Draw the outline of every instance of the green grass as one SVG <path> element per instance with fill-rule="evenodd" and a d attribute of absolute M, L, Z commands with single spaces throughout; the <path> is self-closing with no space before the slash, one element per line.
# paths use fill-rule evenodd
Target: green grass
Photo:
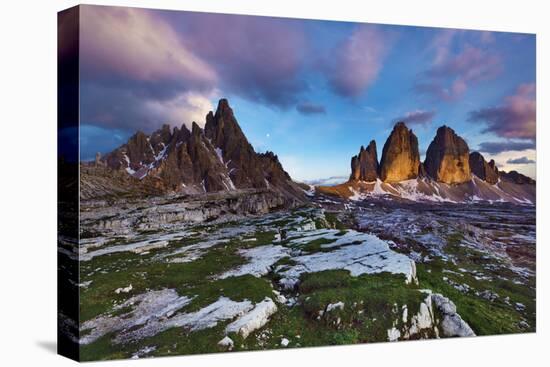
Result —
<path fill-rule="evenodd" d="M 275 236 L 276 232 L 274 231 L 256 231 L 254 234 L 249 236 L 244 239 L 249 238 L 249 239 L 254 238 L 257 240 L 253 241 L 242 241 L 241 245 L 243 246 L 241 247 L 254 247 L 266 245 L 271 244 L 275 241 Z"/>
<path fill-rule="evenodd" d="M 84 321 L 94 317 L 111 309 L 114 301 L 121 303 L 133 294 L 139 294 L 151 289 L 173 288 L 182 294 L 192 293 L 193 288 L 210 282 L 210 277 L 233 268 L 244 263 L 246 261 L 236 253 L 237 243 L 227 245 L 219 245 L 212 248 L 200 259 L 187 263 L 168 263 L 152 260 L 148 257 L 126 252 L 106 255 L 97 257 L 85 263 L 88 269 L 106 269 L 107 273 L 96 272 L 84 280 L 92 280 L 92 284 L 86 290 L 81 290 L 80 319 Z M 115 289 L 127 286 L 132 283 L 133 290 L 131 294 L 114 294 Z"/>
<path fill-rule="evenodd" d="M 251 350 L 281 348 L 280 343 L 282 336 L 290 340 L 289 347 L 335 345 L 387 341 L 387 329 L 392 328 L 392 322 L 397 319 L 401 320 L 401 306 L 407 303 L 410 316 L 418 311 L 419 304 L 426 297 L 413 285 L 406 285 L 402 276 L 391 274 L 375 274 L 352 277 L 347 270 L 331 270 L 302 275 L 299 289 L 302 305 L 289 308 L 281 307 L 264 329 L 255 332 L 244 341 L 240 340 L 237 350 Z M 329 303 L 344 302 L 344 309 L 331 310 L 318 319 L 319 310 L 325 310 Z M 269 336 L 262 345 L 257 345 L 256 341 L 267 329 Z M 394 314 L 394 303 L 398 304 L 398 313 Z"/>
<path fill-rule="evenodd" d="M 329 271 L 325 271 L 314 273 L 310 273 L 302 274 L 300 283 L 298 288 L 300 294 L 308 294 L 318 290 L 334 288 L 342 288 L 350 286 L 352 282 L 352 278 L 348 270 L 333 270 Z"/>
<path fill-rule="evenodd" d="M 154 345 L 160 347 L 152 354 L 161 355 L 207 353 L 222 351 L 216 344 L 224 335 L 224 326 L 231 321 L 227 320 L 212 328 L 190 333 L 182 328 L 172 328 L 156 335 L 136 342 L 125 344 L 112 344 L 111 340 L 114 335 L 107 335 L 90 344 L 81 347 L 81 355 L 83 360 L 95 360 L 128 358 L 135 352 L 146 346 Z M 191 312 L 196 311 L 215 301 L 222 295 L 236 301 L 250 300 L 255 303 L 259 302 L 267 296 L 272 296 L 272 289 L 268 280 L 254 277 L 251 274 L 239 277 L 232 277 L 220 280 L 201 283 L 188 288 L 185 293 L 196 296 L 190 304 L 183 308 L 180 312 Z"/>
<path fill-rule="evenodd" d="M 342 230 L 344 230 L 348 228 L 337 218 L 337 214 L 335 213 L 329 212 L 325 212 L 325 216 L 326 220 L 328 223 L 330 228 Z"/>
<path fill-rule="evenodd" d="M 234 351 L 284 348 L 279 344 L 284 336 L 291 341 L 288 347 L 335 345 L 387 341 L 387 330 L 397 321 L 397 328 L 403 326 L 401 306 L 407 305 L 409 321 L 426 296 L 419 289 L 430 289 L 451 299 L 456 305 L 459 313 L 478 335 L 488 335 L 526 331 L 517 326 L 524 316 L 531 327 L 528 331 L 535 331 L 535 278 L 531 278 L 526 286 L 512 282 L 519 277 L 495 259 L 487 260 L 483 252 L 464 245 L 464 233 L 456 232 L 448 236 L 446 245 L 443 249 L 457 264 L 435 257 L 431 262 L 417 264 L 418 285 L 405 284 L 404 276 L 386 273 L 352 277 L 347 270 L 334 270 L 302 274 L 297 290 L 299 302 L 294 308 L 278 304 L 278 312 L 273 315 L 267 325 L 244 339 L 234 334 L 229 335 L 235 343 Z M 139 255 L 128 252 L 100 256 L 81 264 L 81 281 L 93 280 L 88 289 L 81 288 L 81 322 L 112 310 L 114 305 L 122 303 L 133 295 L 156 289 L 173 288 L 180 294 L 195 297 L 179 312 L 194 312 L 224 296 L 236 301 L 247 299 L 256 304 L 266 297 L 273 298 L 272 285 L 277 283 L 278 275 L 273 273 L 261 278 L 250 275 L 215 280 L 214 276 L 235 268 L 248 261 L 237 254 L 239 249 L 266 245 L 274 243 L 276 231 L 267 229 L 273 224 L 285 227 L 293 221 L 292 217 L 274 221 L 267 226 L 259 225 L 256 232 L 221 243 L 207 250 L 201 258 L 189 263 L 168 263 L 159 261 L 155 256 L 183 246 L 199 242 L 200 238 L 193 237 L 171 242 L 167 248 L 154 250 L 149 255 Z M 153 356 L 223 352 L 216 343 L 223 338 L 228 320 L 212 328 L 194 332 L 177 327 L 139 341 L 121 345 L 112 345 L 113 335 L 107 335 L 88 345 L 80 347 L 82 360 L 98 360 L 127 358 L 137 351 L 147 346 L 156 346 Z M 317 228 L 339 228 L 338 236 L 345 235 L 347 219 L 328 212 L 322 219 L 305 210 L 297 210 L 291 215 L 315 220 Z M 459 284 L 466 283 L 474 290 L 489 290 L 501 296 L 493 303 L 471 293 L 463 294 L 442 278 L 444 277 Z M 335 241 L 321 238 L 300 246 L 305 252 L 334 251 L 321 246 Z M 196 226 L 195 230 L 211 233 L 223 227 L 238 225 L 235 221 L 220 224 Z M 325 311 L 329 303 L 344 302 L 344 309 L 335 309 L 320 316 L 318 311 Z M 290 257 L 283 257 L 273 266 L 291 266 L 297 263 Z M 131 293 L 116 295 L 113 290 L 130 285 L 134 288 Z M 491 277 L 492 281 L 475 279 L 473 272 L 481 272 Z M 527 306 L 525 312 L 517 312 L 512 305 L 517 301 Z M 500 265 L 496 270 L 484 269 L 488 263 Z M 509 297 L 512 306 L 503 302 L 504 297 Z M 130 311 L 126 308 L 115 312 L 119 314 Z"/>
<path fill-rule="evenodd" d="M 535 331 L 536 317 L 536 303 L 535 278 L 531 277 L 526 285 L 522 284 L 515 284 L 513 280 L 520 280 L 519 276 L 510 269 L 506 263 L 493 257 L 488 259 L 484 252 L 463 244 L 464 233 L 456 232 L 447 237 L 447 243 L 443 250 L 454 259 L 457 265 L 437 259 L 427 264 L 417 264 L 417 273 L 421 285 L 443 294 L 451 299 L 457 306 L 458 313 L 468 322 L 477 335 L 488 335 Z M 467 293 L 462 293 L 443 280 L 443 276 L 459 284 L 468 284 L 473 290 Z M 474 294 L 475 290 L 480 292 L 488 290 L 500 296 L 492 302 Z M 517 302 L 524 304 L 526 308 L 524 312 L 517 311 L 513 305 Z M 489 276 L 491 280 L 477 279 L 473 276 L 477 272 Z M 459 268 L 467 270 L 467 272 L 461 272 L 462 276 L 442 271 L 445 269 L 459 272 Z M 518 325 L 524 318 L 530 326 L 527 330 Z M 511 305 L 503 302 L 507 296 L 510 300 Z M 489 264 L 494 265 L 494 268 L 485 268 Z"/>
<path fill-rule="evenodd" d="M 470 275 L 466 274 L 462 277 L 445 272 L 442 269 L 454 268 L 452 264 L 436 260 L 426 264 L 417 264 L 417 275 L 421 286 L 442 294 L 452 300 L 457 305 L 457 311 L 461 316 L 472 328 L 477 335 L 488 335 L 514 333 L 526 331 L 534 331 L 534 314 L 527 319 L 533 330 L 527 330 L 521 329 L 518 324 L 522 319 L 522 315 L 511 306 L 506 304 L 502 300 L 507 293 L 515 303 L 520 299 L 528 307 L 527 312 L 534 309 L 534 290 L 530 290 L 526 287 L 513 287 L 512 291 L 506 291 L 506 287 L 511 287 L 513 283 L 505 280 L 506 286 L 497 282 L 483 281 L 478 281 Z M 461 293 L 442 278 L 446 277 L 458 283 L 465 283 L 480 291 L 487 289 L 498 293 L 501 297 L 493 302 L 482 298 L 471 292 Z"/>
<path fill-rule="evenodd" d="M 315 252 L 319 252 L 323 251 L 322 245 L 332 243 L 336 241 L 335 239 L 318 238 L 318 239 L 309 242 L 303 245 L 300 245 L 302 250 L 310 253 Z M 328 251 L 332 251 L 335 249 L 325 249 Z"/>
<path fill-rule="evenodd" d="M 200 259 L 187 263 L 167 263 L 155 258 L 155 253 L 143 256 L 129 252 L 117 253 L 96 257 L 89 261 L 81 263 L 81 274 L 85 274 L 81 280 L 91 280 L 92 284 L 86 289 L 81 289 L 80 322 L 91 319 L 101 314 L 107 313 L 120 315 L 132 310 L 128 309 L 113 311 L 113 306 L 121 303 L 134 295 L 151 290 L 167 288 L 175 289 L 181 295 L 194 296 L 193 300 L 180 311 L 191 312 L 198 310 L 224 296 L 238 302 L 246 299 L 256 303 L 268 296 L 272 296 L 272 288 L 269 280 L 248 275 L 215 280 L 214 276 L 236 267 L 247 261 L 238 254 L 238 249 L 264 245 L 273 242 L 275 231 L 258 231 L 252 236 L 256 241 L 241 241 L 238 237 L 227 243 L 221 243 L 207 250 Z M 181 328 L 169 330 L 138 342 L 121 345 L 111 344 L 112 335 L 107 335 L 88 345 L 81 347 L 82 360 L 129 358 L 134 352 L 148 345 L 160 346 L 153 354 L 160 355 L 203 353 L 221 351 L 216 343 L 223 337 L 223 331 L 221 323 L 218 327 L 190 334 Z M 198 239 L 186 239 L 169 244 L 169 248 L 158 250 L 168 252 L 178 247 L 198 242 Z M 114 289 L 130 285 L 134 288 L 130 293 L 115 294 Z M 107 272 L 96 271 L 98 268 Z"/>

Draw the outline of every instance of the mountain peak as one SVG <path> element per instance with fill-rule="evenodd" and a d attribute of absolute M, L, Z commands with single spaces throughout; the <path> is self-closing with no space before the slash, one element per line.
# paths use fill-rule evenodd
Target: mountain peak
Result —
<path fill-rule="evenodd" d="M 190 130 L 185 124 L 172 130 L 169 125 L 164 125 L 149 136 L 139 130 L 127 142 L 107 155 L 103 160 L 110 169 L 125 171 L 134 178 L 147 184 L 153 184 L 158 190 L 166 192 L 184 192 L 190 194 L 201 194 L 206 192 L 233 191 L 241 189 L 261 189 L 276 192 L 282 202 L 299 202 L 304 200 L 304 193 L 292 180 L 279 161 L 277 155 L 271 152 L 260 154 L 256 153 L 239 126 L 227 99 L 220 99 L 215 113 L 211 111 L 206 115 L 206 123 L 204 129 L 193 120 Z"/>
<path fill-rule="evenodd" d="M 454 130 L 444 125 L 438 128 L 436 135 L 428 147 L 424 164 L 428 175 L 435 180 L 441 182 L 449 184 L 456 184 L 466 182 L 470 180 L 471 176 L 469 160 L 469 148 L 465 140 L 456 134 Z"/>
<path fill-rule="evenodd" d="M 233 117 L 233 111 L 229 104 L 228 100 L 224 98 L 223 98 L 219 100 L 216 112 L 216 115 L 229 116 Z"/>
<path fill-rule="evenodd" d="M 376 181 L 378 177 L 378 173 L 379 165 L 377 156 L 376 143 L 372 139 L 366 149 L 362 145 L 358 155 L 352 157 L 351 164 L 351 173 L 350 180 L 372 181 Z"/>
<path fill-rule="evenodd" d="M 484 157 L 478 152 L 472 152 L 469 156 L 469 165 L 471 170 L 476 176 L 485 181 L 491 184 L 496 184 L 498 180 L 499 176 L 498 170 L 493 159 L 488 164 Z"/>
<path fill-rule="evenodd" d="M 408 129 L 405 123 L 406 122 L 400 121 L 398 121 L 394 126 L 393 130 L 398 129 Z"/>
<path fill-rule="evenodd" d="M 192 135 L 197 136 L 195 135 L 200 135 L 202 133 L 202 129 L 194 120 L 192 123 L 192 127 L 191 131 Z"/>
<path fill-rule="evenodd" d="M 380 163 L 380 177 L 382 181 L 389 182 L 397 182 L 418 177 L 418 173 L 420 161 L 418 145 L 418 140 L 415 134 L 406 126 L 404 122 L 397 122 L 390 135 L 386 141 L 383 148 L 382 157 Z"/>

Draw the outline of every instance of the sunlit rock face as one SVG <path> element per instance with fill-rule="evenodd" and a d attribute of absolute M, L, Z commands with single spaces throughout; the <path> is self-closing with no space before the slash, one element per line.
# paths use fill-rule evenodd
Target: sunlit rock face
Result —
<path fill-rule="evenodd" d="M 487 182 L 491 184 L 496 184 L 498 181 L 499 173 L 494 160 L 487 162 L 483 156 L 478 152 L 471 152 L 469 158 L 469 163 L 472 173 Z"/>
<path fill-rule="evenodd" d="M 426 159 L 424 163 L 427 174 L 436 181 L 448 184 L 458 184 L 466 182 L 471 179 L 471 174 L 469 160 L 469 149 L 467 143 L 450 128 L 446 126 L 443 126 L 438 129 L 435 137 L 429 146 L 426 155 Z"/>
<path fill-rule="evenodd" d="M 376 144 L 373 139 L 369 144 L 366 149 L 362 145 L 358 155 L 352 157 L 351 164 L 351 168 L 352 172 L 350 178 L 352 180 L 357 180 L 373 182 L 378 178 L 378 173 L 379 167 L 377 155 Z"/>
<path fill-rule="evenodd" d="M 397 182 L 418 177 L 420 162 L 418 146 L 418 140 L 412 130 L 408 129 L 403 122 L 399 122 L 394 127 L 390 135 L 384 144 L 380 166 L 380 177 L 383 182 Z"/>

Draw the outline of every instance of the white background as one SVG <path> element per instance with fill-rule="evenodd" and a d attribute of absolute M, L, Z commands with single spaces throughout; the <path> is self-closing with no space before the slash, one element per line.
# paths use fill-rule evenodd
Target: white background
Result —
<path fill-rule="evenodd" d="M 0 365 L 63 366 L 74 363 L 55 354 L 56 326 L 56 12 L 78 3 L 74 1 L 48 0 L 37 1 L 14 0 L 4 2 L 0 15 L 0 102 L 0 214 Z M 390 366 L 400 364 L 411 366 L 517 365 L 528 366 L 543 364 L 549 354 L 548 280 L 550 263 L 548 238 L 548 195 L 543 188 L 548 185 L 548 172 L 543 166 L 548 153 L 550 135 L 548 127 L 548 76 L 550 72 L 548 10 L 544 8 L 545 1 L 517 1 L 459 0 L 449 1 L 335 0 L 331 1 L 235 0 L 119 1 L 94 1 L 98 4 L 120 5 L 324 19 L 363 21 L 385 23 L 467 28 L 537 33 L 538 158 L 537 163 L 538 210 L 537 257 L 538 263 L 537 334 L 433 341 L 389 343 L 368 345 L 165 358 L 135 361 L 108 362 L 101 365 L 170 366 L 276 366 L 313 365 L 317 366 L 372 365 Z"/>

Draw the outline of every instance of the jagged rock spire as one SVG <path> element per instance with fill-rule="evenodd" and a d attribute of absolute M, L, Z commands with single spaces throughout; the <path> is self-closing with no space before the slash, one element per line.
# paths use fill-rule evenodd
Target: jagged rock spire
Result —
<path fill-rule="evenodd" d="M 457 135 L 454 130 L 446 126 L 441 126 L 437 131 L 436 135 L 428 147 L 424 164 L 428 175 L 433 179 L 439 182 L 450 184 L 457 184 L 469 181 L 471 178 L 471 174 L 469 160 L 469 149 L 467 144 L 464 139 Z"/>
<path fill-rule="evenodd" d="M 415 134 L 406 126 L 404 122 L 398 122 L 394 127 L 390 135 L 386 141 L 383 148 L 379 175 L 382 181 L 387 182 L 397 182 L 418 177 L 419 167 L 420 161 L 418 145 L 418 140 Z"/>
<path fill-rule="evenodd" d="M 370 181 L 374 181 L 378 178 L 378 174 L 379 166 L 377 155 L 376 143 L 373 139 L 369 144 L 366 149 L 362 146 L 361 146 L 359 154 L 353 157 L 351 161 L 351 170 L 352 170 L 350 178 L 352 180 Z"/>

